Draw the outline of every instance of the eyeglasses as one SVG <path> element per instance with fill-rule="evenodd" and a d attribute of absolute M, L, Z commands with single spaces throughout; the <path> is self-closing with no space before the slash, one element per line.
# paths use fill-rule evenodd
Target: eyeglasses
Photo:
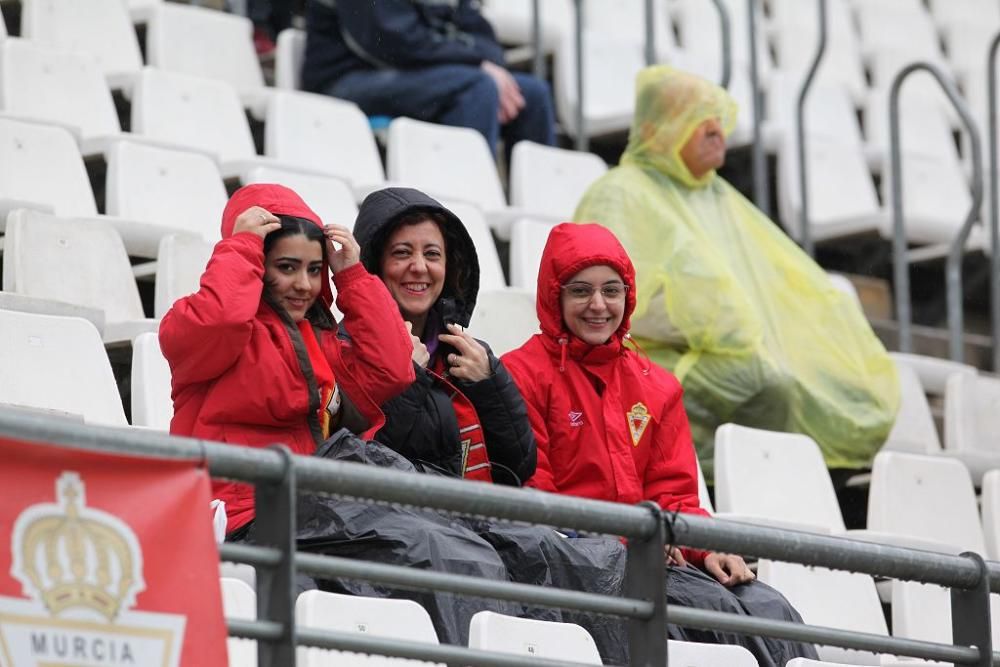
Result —
<path fill-rule="evenodd" d="M 561 288 L 572 301 L 579 303 L 587 303 L 592 299 L 595 292 L 600 291 L 603 300 L 609 303 L 617 303 L 624 300 L 628 292 L 628 285 L 621 283 L 607 283 L 598 287 L 586 282 L 573 282 L 561 286 Z"/>

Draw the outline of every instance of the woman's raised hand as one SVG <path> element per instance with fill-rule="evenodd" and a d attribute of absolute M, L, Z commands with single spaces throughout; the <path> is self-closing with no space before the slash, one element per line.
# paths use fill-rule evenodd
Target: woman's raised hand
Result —
<path fill-rule="evenodd" d="M 265 209 L 258 206 L 252 206 L 241 213 L 236 219 L 233 230 L 234 235 L 241 232 L 250 232 L 255 234 L 262 238 L 281 227 L 280 220 Z"/>
<path fill-rule="evenodd" d="M 342 225 L 332 224 L 326 224 L 323 231 L 327 241 L 327 254 L 330 267 L 333 272 L 337 273 L 352 266 L 360 261 L 360 247 L 350 230 Z M 335 243 L 340 245 L 339 251 Z"/>
<path fill-rule="evenodd" d="M 439 334 L 439 340 L 455 348 L 457 352 L 448 354 L 446 359 L 449 374 L 453 377 L 471 382 L 477 382 L 489 378 L 492 374 L 488 356 L 484 347 L 460 326 L 454 323 L 446 326 L 450 334 Z"/>
<path fill-rule="evenodd" d="M 426 368 L 429 362 L 429 352 L 426 346 L 419 337 L 413 334 L 412 329 L 412 323 L 408 321 L 403 321 L 410 336 L 413 347 L 413 351 L 411 357 L 413 362 L 417 363 L 421 367 Z"/>

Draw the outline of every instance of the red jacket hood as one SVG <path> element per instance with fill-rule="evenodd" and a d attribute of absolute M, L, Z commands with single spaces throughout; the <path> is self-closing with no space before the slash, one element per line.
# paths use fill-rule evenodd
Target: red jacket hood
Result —
<path fill-rule="evenodd" d="M 615 335 L 619 344 L 630 328 L 630 317 L 636 306 L 634 267 L 627 253 L 613 233 L 599 224 L 561 223 L 551 230 L 544 248 L 540 264 L 536 300 L 536 308 L 542 332 L 556 339 L 569 334 L 562 320 L 560 301 L 561 286 L 575 274 L 593 265 L 608 265 L 620 274 L 628 289 L 623 320 Z"/>
<path fill-rule="evenodd" d="M 221 226 L 221 235 L 224 240 L 232 235 L 236 219 L 241 213 L 253 206 L 258 206 L 277 216 L 284 215 L 307 219 L 323 230 L 323 223 L 319 216 L 292 190 L 279 184 L 252 184 L 239 188 L 230 198 L 223 212 Z M 328 308 L 333 304 L 332 291 L 328 279 L 323 281 L 320 297 Z M 324 266 L 324 276 L 328 276 L 327 268 L 326 247 L 324 242 L 323 260 Z"/>

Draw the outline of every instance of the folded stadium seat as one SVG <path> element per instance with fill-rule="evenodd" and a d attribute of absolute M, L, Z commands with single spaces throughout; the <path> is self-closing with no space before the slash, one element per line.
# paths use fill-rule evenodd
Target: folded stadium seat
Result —
<path fill-rule="evenodd" d="M 994 470 L 985 474 L 982 481 L 981 512 L 988 559 L 1000 561 L 1000 470 Z M 1000 613 L 995 619 L 1000 622 Z"/>
<path fill-rule="evenodd" d="M 515 145 L 512 152 L 510 170 L 510 199 L 513 206 L 540 212 L 548 216 L 563 220 L 571 220 L 579 202 L 589 186 L 607 171 L 607 166 L 601 158 L 591 153 L 551 147 L 528 141 L 521 141 Z"/>
<path fill-rule="evenodd" d="M 849 278 L 841 274 L 826 272 L 830 282 L 831 286 L 841 292 L 848 296 L 861 308 L 862 306 L 861 300 L 856 287 Z"/>
<path fill-rule="evenodd" d="M 350 183 L 355 193 L 356 200 L 360 201 L 370 192 L 388 186 L 378 147 L 367 117 L 354 103 L 322 95 L 301 92 L 279 91 L 270 100 L 264 134 L 265 155 L 282 162 L 298 164 L 303 168 L 334 175 Z"/>
<path fill-rule="evenodd" d="M 74 317 L 87 320 L 97 329 L 99 334 L 103 335 L 105 324 L 105 315 L 103 310 L 49 299 L 28 296 L 0 290 L 0 310 L 8 310 L 35 314 L 54 315 L 62 317 Z"/>
<path fill-rule="evenodd" d="M 977 452 L 995 454 L 998 458 L 998 467 L 1000 467 L 1000 379 L 983 375 L 967 373 L 955 373 L 948 379 L 944 399 L 944 443 L 947 450 L 959 452 Z"/>
<path fill-rule="evenodd" d="M 645 67 L 643 46 L 637 41 L 606 34 L 601 29 L 583 28 L 584 86 L 583 116 L 586 137 L 591 137 L 625 131 L 630 127 L 634 109 L 634 80 L 637 73 Z M 575 43 L 573 37 L 565 37 L 560 42 L 554 56 L 553 70 L 555 114 L 563 131 L 574 138 L 580 133 L 577 127 L 577 100 Z"/>
<path fill-rule="evenodd" d="M 264 120 L 268 97 L 275 89 L 266 87 L 263 72 L 253 42 L 253 22 L 245 17 L 208 8 L 176 3 L 162 3 L 157 7 L 150 20 L 147 30 L 147 61 L 150 66 L 173 72 L 223 81 L 232 85 L 237 91 L 245 107 L 257 118 Z"/>
<path fill-rule="evenodd" d="M 429 615 L 419 604 L 411 600 L 361 597 L 310 590 L 299 594 L 295 608 L 296 625 L 308 628 L 349 633 L 359 633 L 372 637 L 382 637 L 431 644 L 439 643 Z M 304 647 L 298 647 L 296 655 L 296 664 L 300 667 L 379 667 L 397 664 L 401 661 L 382 657 Z M 406 664 L 419 665 L 430 665 L 434 663 L 412 661 Z"/>
<path fill-rule="evenodd" d="M 900 131 L 901 150 L 905 161 L 912 154 L 939 157 L 952 163 L 960 161 L 958 149 L 954 139 L 950 114 L 952 108 L 943 91 L 933 89 L 937 85 L 926 72 L 916 72 L 903 83 L 899 103 Z M 890 142 L 889 111 L 889 85 L 871 89 L 865 109 L 867 149 L 870 167 L 874 173 L 885 173 L 889 168 Z"/>
<path fill-rule="evenodd" d="M 83 2 L 76 0 L 22 0 L 21 35 L 42 46 L 54 47 L 64 51 L 87 53 L 93 57 L 113 89 L 121 89 L 127 94 L 143 65 L 138 39 L 132 23 L 126 3 L 121 0 L 90 0 Z"/>
<path fill-rule="evenodd" d="M 911 0 L 907 2 L 896 1 L 892 3 L 868 2 L 855 2 L 854 6 L 863 53 L 870 58 L 879 51 L 894 50 L 907 54 L 911 60 L 939 56 L 940 52 L 936 28 L 930 14 L 920 0 Z M 879 85 L 883 82 L 876 80 Z"/>
<path fill-rule="evenodd" d="M 713 3 L 700 0 L 675 0 L 675 18 L 680 34 L 680 47 L 700 64 L 698 73 L 708 79 L 716 82 L 720 80 L 722 69 L 722 43 L 720 17 Z M 738 65 L 748 69 L 750 61 L 749 22 L 748 0 L 723 0 L 729 16 L 732 60 L 734 67 Z M 762 0 L 756 0 L 758 70 L 762 81 L 768 80 L 773 67 L 764 24 L 765 14 Z"/>
<path fill-rule="evenodd" d="M 512 226 L 510 248 L 510 285 L 535 293 L 537 286 L 537 281 L 541 258 L 546 241 L 550 231 L 557 223 L 548 221 L 526 218 L 515 221 Z"/>
<path fill-rule="evenodd" d="M 469 648 L 495 652 L 525 655 L 537 659 L 552 659 L 583 664 L 603 665 L 595 642 L 589 632 L 581 626 L 573 623 L 556 622 L 514 617 L 488 611 L 481 611 L 473 615 L 470 623 Z"/>
<path fill-rule="evenodd" d="M 57 416 L 74 417 L 88 423 L 123 427 L 127 425 L 122 404 L 109 360 L 99 334 L 93 324 L 81 318 L 25 313 L 0 309 L 0 366 L 3 370 L 3 380 L 0 384 L 0 404 L 42 411 Z"/>
<path fill-rule="evenodd" d="M 460 219 L 472 239 L 477 255 L 480 272 L 479 284 L 480 292 L 484 290 L 504 290 L 507 286 L 500 258 L 488 224 L 482 210 L 471 204 L 463 202 L 453 202 L 445 200 L 441 202 Z"/>
<path fill-rule="evenodd" d="M 699 501 L 702 508 L 714 515 L 715 511 L 703 472 L 700 463 L 696 456 L 696 466 L 698 474 L 698 481 Z"/>
<path fill-rule="evenodd" d="M 301 90 L 301 70 L 303 65 L 306 40 L 306 31 L 298 28 L 286 28 L 277 35 L 274 62 L 274 72 L 275 88 L 285 90 Z"/>
<path fill-rule="evenodd" d="M 637 43 L 645 51 L 646 26 L 645 21 L 645 3 L 630 0 L 583 0 L 583 21 L 585 27 Z M 660 1 L 653 3 L 653 25 L 657 63 L 668 63 L 677 47 L 667 10 L 667 3 Z"/>
<path fill-rule="evenodd" d="M 226 618 L 242 620 L 255 620 L 257 616 L 257 605 L 256 594 L 253 588 L 243 581 L 234 578 L 220 577 L 222 592 L 223 611 Z M 227 651 L 229 655 L 228 666 L 233 667 L 257 667 L 257 645 L 255 640 L 230 637 L 227 641 Z"/>
<path fill-rule="evenodd" d="M 540 330 L 535 307 L 534 294 L 517 288 L 504 288 L 496 290 L 480 290 L 468 329 L 470 334 L 487 342 L 497 356 L 518 348 Z"/>
<path fill-rule="evenodd" d="M 970 87 L 980 75 L 985 80 L 984 75 L 989 47 L 1000 25 L 1000 18 L 977 20 L 957 20 L 942 28 L 943 38 L 946 46 L 948 62 L 971 102 Z M 990 4 L 991 11 L 984 12 L 985 14 L 1000 13 L 1000 5 Z"/>
<path fill-rule="evenodd" d="M 106 321 L 103 336 L 106 345 L 129 342 L 139 333 L 158 330 L 158 320 L 145 318 L 138 290 L 121 236 L 108 221 L 62 218 L 23 209 L 9 214 L 7 225 L 6 248 L 3 265 L 3 290 L 11 292 L 66 302 L 104 310 Z"/>
<path fill-rule="evenodd" d="M 5 21 L 2 15 L 0 15 L 0 43 L 8 37 L 8 33 Z"/>
<path fill-rule="evenodd" d="M 869 493 L 867 524 L 869 530 L 919 539 L 928 543 L 926 549 L 955 554 L 969 550 L 986 555 L 985 541 L 977 507 L 975 491 L 969 471 L 961 462 L 942 456 L 929 456 L 899 452 L 883 451 L 875 456 Z"/>
<path fill-rule="evenodd" d="M 956 25 L 963 25 L 970 26 L 974 25 L 987 26 L 994 30 L 1000 26 L 1000 5 L 990 0 L 930 0 L 929 6 L 932 17 L 936 24 L 945 32 Z"/>
<path fill-rule="evenodd" d="M 106 209 L 110 215 L 154 224 L 172 234 L 184 233 L 214 244 L 220 237 L 220 219 L 228 197 L 217 163 L 205 154 L 156 146 L 135 141 L 120 141 L 111 147 L 107 156 Z M 162 236 L 155 240 L 158 249 Z"/>
<path fill-rule="evenodd" d="M 320 218 L 323 223 L 334 223 L 353 229 L 358 210 L 353 193 L 347 183 L 337 177 L 299 172 L 271 166 L 258 166 L 249 170 L 243 180 L 247 183 L 276 183 L 290 188 L 296 192 Z"/>
<path fill-rule="evenodd" d="M 451 127 L 405 118 L 396 118 L 390 125 L 388 133 L 387 162 L 389 179 L 397 183 L 420 189 L 437 198 L 469 202 L 480 207 L 484 212 L 492 230 L 502 240 L 509 240 L 511 223 L 518 218 L 534 215 L 546 217 L 539 213 L 507 206 L 496 165 L 489 147 L 481 134 L 471 128 Z"/>
<path fill-rule="evenodd" d="M 21 208 L 52 213 L 62 217 L 82 219 L 100 219 L 112 224 L 121 235 L 129 255 L 142 258 L 155 258 L 159 238 L 169 230 L 153 223 L 99 215 L 85 166 L 78 147 L 68 130 L 52 125 L 24 122 L 0 118 L 0 226 L 2 232 L 9 211 Z M 136 275 L 149 275 L 155 267 L 152 263 L 136 265 L 133 270 Z"/>
<path fill-rule="evenodd" d="M 848 88 L 841 82 L 830 79 L 818 79 L 813 81 L 807 97 L 805 109 L 805 126 L 807 138 L 818 137 L 833 139 L 850 148 L 863 148 L 864 139 L 856 108 Z M 778 70 L 770 79 L 767 112 L 768 118 L 783 129 L 786 135 L 795 137 L 798 96 L 801 83 L 795 73 Z"/>
<path fill-rule="evenodd" d="M 910 658 L 891 659 L 883 655 L 880 663 L 881 667 L 915 667 L 917 664 L 921 667 L 950 667 L 945 663 L 940 663 L 928 661 L 920 661 Z M 850 665 L 840 662 L 819 661 L 802 658 L 796 658 L 786 662 L 786 667 L 850 667 Z"/>
<path fill-rule="evenodd" d="M 133 358 L 131 370 L 131 409 L 132 425 L 168 432 L 173 414 L 173 403 L 171 397 L 171 379 L 170 368 L 160 349 L 157 333 L 147 332 L 137 336 L 133 342 Z"/>
<path fill-rule="evenodd" d="M 111 141 L 123 136 L 111 92 L 105 78 L 93 58 L 84 53 L 74 53 L 41 46 L 27 40 L 11 38 L 4 41 L 0 47 L 0 112 L 3 116 L 57 124 L 69 129 L 79 143 L 82 154 L 86 157 L 103 154 Z"/>
<path fill-rule="evenodd" d="M 532 0 L 484 0 L 482 12 L 492 26 L 500 42 L 507 44 L 529 45 L 532 40 Z M 572 36 L 574 23 L 574 12 L 571 0 L 548 0 L 539 3 L 541 28 L 543 49 L 548 53 L 554 51 L 562 39 Z"/>
<path fill-rule="evenodd" d="M 194 236 L 184 235 L 167 235 L 161 239 L 157 260 L 154 302 L 154 316 L 161 319 L 177 299 L 197 291 L 202 276 L 213 251 L 214 244 Z"/>
<path fill-rule="evenodd" d="M 758 562 L 757 578 L 779 590 L 798 611 L 806 624 L 888 636 L 888 629 L 874 581 L 869 575 L 762 559 Z M 870 652 L 819 645 L 817 651 L 821 659 L 850 664 L 880 665 L 880 656 Z"/>
<path fill-rule="evenodd" d="M 218 161 L 224 179 L 238 179 L 254 166 L 279 166 L 283 168 L 314 173 L 307 168 L 257 155 L 249 124 L 235 88 L 224 81 L 170 72 L 146 67 L 140 74 L 134 91 L 132 109 L 132 132 L 168 147 L 198 151 L 208 154 Z"/>
<path fill-rule="evenodd" d="M 673 665 L 679 665 L 683 667 L 758 667 L 759 664 L 753 654 L 744 647 L 735 645 L 715 644 L 668 640 L 668 662 Z"/>
<path fill-rule="evenodd" d="M 127 0 L 127 5 L 131 19 L 134 24 L 145 24 L 149 22 L 151 16 L 160 5 L 163 4 L 164 0 Z"/>
<path fill-rule="evenodd" d="M 978 373 L 977 369 L 971 365 L 940 358 L 910 353 L 890 352 L 890 355 L 899 366 L 907 366 L 915 371 L 925 393 L 943 396 L 946 390 L 948 380 L 955 373 L 966 373 L 974 375 Z"/>

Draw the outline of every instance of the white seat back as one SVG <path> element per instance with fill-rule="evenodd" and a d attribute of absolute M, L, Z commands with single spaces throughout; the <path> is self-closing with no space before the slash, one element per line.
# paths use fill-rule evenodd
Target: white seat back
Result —
<path fill-rule="evenodd" d="M 963 167 L 956 157 L 930 156 L 903 153 L 902 165 L 903 207 L 905 223 L 905 232 L 908 242 L 922 244 L 949 243 L 955 238 L 971 206 L 972 200 L 968 185 L 965 180 Z M 891 207 L 891 196 L 892 178 L 890 169 L 883 172 L 882 187 L 883 199 Z M 891 236 L 891 216 L 887 216 L 884 221 L 883 236 Z"/>
<path fill-rule="evenodd" d="M 300 593 L 296 602 L 296 623 L 302 626 L 333 631 L 359 633 L 374 637 L 382 637 L 434 644 L 439 643 L 429 615 L 418 603 L 409 600 L 372 598 L 331 593 L 315 590 Z M 297 666 L 303 667 L 386 667 L 403 664 L 416 665 L 428 665 L 433 663 L 410 661 L 374 655 L 366 655 L 301 647 L 297 651 Z"/>
<path fill-rule="evenodd" d="M 279 89 L 292 90 L 298 90 L 302 89 L 301 80 L 301 71 L 304 60 L 304 55 L 306 40 L 306 31 L 296 28 L 287 28 L 279 33 L 276 40 L 275 61 L 275 87 Z"/>
<path fill-rule="evenodd" d="M 882 451 L 875 457 L 870 488 L 867 522 L 868 529 L 924 539 L 950 546 L 955 552 L 970 551 L 985 554 L 985 542 L 978 512 L 975 492 L 969 470 L 959 461 L 945 457 L 919 455 L 900 452 Z"/>
<path fill-rule="evenodd" d="M 724 423 L 715 434 L 715 475 L 716 509 L 720 512 L 732 512 L 836 532 L 845 530 L 845 526 L 832 482 L 820 449 L 813 439 L 801 434 L 773 432 Z"/>
<path fill-rule="evenodd" d="M 97 215 L 97 207 L 80 151 L 71 134 L 63 128 L 9 120 L 0 118 L 0 199 L 10 199 L 48 206 L 56 215 L 90 217 Z M 4 223 L 0 215 L 0 230 Z"/>
<path fill-rule="evenodd" d="M 1000 560 L 1000 470 L 992 470 L 983 475 L 981 502 L 981 511 L 988 558 L 992 560 Z M 1000 623 L 1000 617 L 996 620 Z"/>
<path fill-rule="evenodd" d="M 217 241 L 220 237 L 220 219 L 228 198 L 225 186 L 216 163 L 205 154 L 164 148 L 132 141 L 118 141 L 109 149 L 106 188 L 106 209 L 108 214 L 132 220 L 152 223 L 184 233 L 193 234 L 207 241 Z"/>
<path fill-rule="evenodd" d="M 124 245 L 117 231 L 109 224 L 100 220 L 65 219 L 22 209 L 14 212 L 8 217 L 3 270 L 3 286 L 5 290 L 36 297 L 46 298 L 104 310 L 108 323 L 142 320 L 144 316 L 141 300 Z"/>
<path fill-rule="evenodd" d="M 433 196 L 469 202 L 488 210 L 498 210 L 506 207 L 506 202 L 490 147 L 480 133 L 470 128 L 451 127 L 404 118 L 394 119 L 388 128 L 387 161 L 389 178 L 393 181 L 425 191 Z"/>
<path fill-rule="evenodd" d="M 120 0 L 90 0 L 83 2 L 76 0 L 22 0 L 21 35 L 40 45 L 54 47 L 65 51 L 86 53 L 93 57 L 111 85 L 116 88 L 126 86 L 142 67 L 142 58 L 136 33 L 130 19 L 126 4 Z"/>
<path fill-rule="evenodd" d="M 569 150 L 546 146 L 528 141 L 521 141 L 514 146 L 511 159 L 510 182 L 511 204 L 531 211 L 566 220 L 571 219 L 581 198 L 591 184 L 607 171 L 607 166 L 602 159 L 591 153 Z"/>
<path fill-rule="evenodd" d="M 734 645 L 714 644 L 668 640 L 668 664 L 684 667 L 758 667 L 759 664 L 750 651 L 743 647 Z"/>
<path fill-rule="evenodd" d="M 698 476 L 698 483 L 699 501 L 702 508 L 706 510 L 713 515 L 715 511 L 700 462 L 696 456 L 696 464 Z"/>
<path fill-rule="evenodd" d="M 27 40 L 12 38 L 4 41 L 0 50 L 0 108 L 13 115 L 55 122 L 78 129 L 82 138 L 117 134 L 121 129 L 110 90 L 104 77 L 92 56 L 42 47 Z"/>
<path fill-rule="evenodd" d="M 173 414 L 173 405 L 171 397 L 171 376 L 169 366 L 161 351 L 157 334 L 150 332 L 139 334 L 133 341 L 133 360 L 131 372 L 131 412 L 133 425 L 148 427 L 168 432 Z"/>
<path fill-rule="evenodd" d="M 338 176 L 355 186 L 373 186 L 385 182 L 385 174 L 373 133 L 366 115 L 353 103 L 320 95 L 281 91 L 272 96 L 269 102 L 264 139 L 266 155 L 288 163 Z"/>
<path fill-rule="evenodd" d="M 470 334 L 487 342 L 498 357 L 507 352 L 521 346 L 533 335 L 538 332 L 539 328 L 533 294 L 516 288 L 506 288 L 501 290 L 485 291 L 481 290 L 468 328 Z"/>
<path fill-rule="evenodd" d="M 953 640 L 951 606 L 951 597 L 949 589 L 940 586 L 911 581 L 893 580 L 891 584 L 891 618 L 894 637 L 905 638 L 951 644 Z"/>
<path fill-rule="evenodd" d="M 544 248 L 550 232 L 556 223 L 524 218 L 515 221 L 512 226 L 510 248 L 510 281 L 512 286 L 536 293 L 539 268 Z"/>
<path fill-rule="evenodd" d="M 916 372 L 908 365 L 896 363 L 900 389 L 900 403 L 893 428 L 884 446 L 888 449 L 923 454 L 934 454 L 940 452 L 941 444 L 927 398 Z"/>
<path fill-rule="evenodd" d="M 253 25 L 250 19 L 234 14 L 207 8 L 175 3 L 162 3 L 154 12 L 147 29 L 147 58 L 149 65 L 168 71 L 220 80 L 228 83 L 240 92 L 250 92 L 263 88 L 265 83 L 259 60 L 255 51 L 252 37 Z"/>
<path fill-rule="evenodd" d="M 283 185 L 295 191 L 320 218 L 322 223 L 339 224 L 353 230 L 358 211 L 353 192 L 345 182 L 333 176 L 323 176 L 273 167 L 254 167 L 246 174 L 245 183 L 275 183 Z"/>
<path fill-rule="evenodd" d="M 601 665 L 602 661 L 594 640 L 587 630 L 577 624 L 555 622 L 513 617 L 488 611 L 481 611 L 473 615 L 470 623 L 469 648 L 505 653 L 525 655 L 535 658 L 554 659 L 585 664 Z"/>
<path fill-rule="evenodd" d="M 490 228 L 482 211 L 479 207 L 463 202 L 441 202 L 461 220 L 472 240 L 476 250 L 480 272 L 480 291 L 489 290 L 504 290 L 507 286 L 499 256 Z"/>
<path fill-rule="evenodd" d="M 979 371 L 973 366 L 941 358 L 909 353 L 889 352 L 898 366 L 904 365 L 914 370 L 917 375 L 925 393 L 930 394 L 945 395 L 947 383 L 952 373 L 969 373 L 974 375 Z"/>
<path fill-rule="evenodd" d="M 191 148 L 211 154 L 222 161 L 252 158 L 257 154 L 244 110 L 235 89 L 225 82 L 147 68 L 140 74 L 133 98 L 132 115 L 132 132 L 157 140 L 175 144 L 182 148 Z"/>
<path fill-rule="evenodd" d="M 157 257 L 157 269 L 154 300 L 154 309 L 156 317 L 162 317 L 172 306 L 175 300 L 198 291 L 201 277 L 212 254 L 214 244 L 186 235 L 167 235 L 161 239 Z"/>
<path fill-rule="evenodd" d="M 887 626 L 873 578 L 868 575 L 761 559 L 758 563 L 757 575 L 759 580 L 778 589 L 799 612 L 806 624 L 888 636 Z M 827 646 L 817 646 L 820 659 L 853 664 L 879 665 L 879 658 L 876 654 Z"/>
<path fill-rule="evenodd" d="M 1000 379 L 977 374 L 955 373 L 948 379 L 945 394 L 945 447 L 950 450 L 961 451 L 976 451 L 1000 454 Z"/>
<path fill-rule="evenodd" d="M 222 598 L 224 614 L 228 618 L 243 620 L 255 620 L 257 616 L 256 594 L 253 588 L 243 581 L 233 578 L 221 577 L 220 581 L 222 589 Z M 227 648 L 230 667 L 257 667 L 257 648 L 256 641 L 231 637 L 227 639 Z"/>
<path fill-rule="evenodd" d="M 0 384 L 0 404 L 45 410 L 53 413 L 82 417 L 86 423 L 119 426 L 126 426 L 125 415 L 113 373 L 99 333 L 93 324 L 81 318 L 44 315 L 5 310 L 0 310 L 0 366 L 3 370 L 3 380 Z"/>

